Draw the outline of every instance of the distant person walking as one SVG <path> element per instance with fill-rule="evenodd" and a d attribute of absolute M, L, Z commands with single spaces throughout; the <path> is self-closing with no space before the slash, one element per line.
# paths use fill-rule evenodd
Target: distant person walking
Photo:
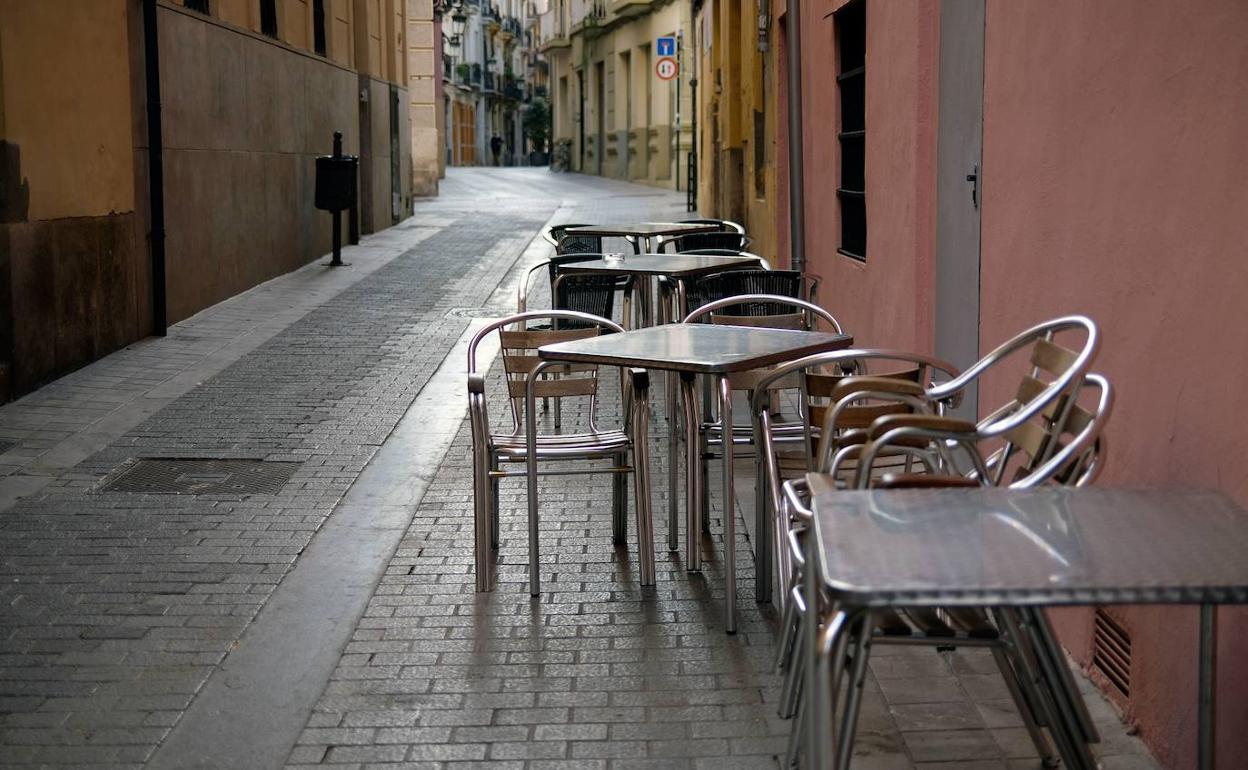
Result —
<path fill-rule="evenodd" d="M 493 157 L 493 165 L 497 166 L 501 165 L 500 160 L 501 152 L 503 145 L 503 140 L 499 135 L 494 134 L 490 141 L 490 145 Z"/>

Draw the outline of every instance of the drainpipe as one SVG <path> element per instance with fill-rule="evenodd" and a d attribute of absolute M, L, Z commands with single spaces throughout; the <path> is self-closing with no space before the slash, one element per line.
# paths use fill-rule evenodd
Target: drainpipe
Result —
<path fill-rule="evenodd" d="M 801 25 L 800 14 L 801 0 L 788 0 L 786 27 L 788 51 L 788 141 L 791 269 L 801 272 L 805 269 L 803 142 L 803 123 L 801 57 Z"/>
<path fill-rule="evenodd" d="M 151 222 L 149 247 L 151 263 L 151 292 L 153 332 L 156 336 L 166 336 L 166 279 L 165 224 L 163 192 L 163 155 L 156 0 L 143 0 L 143 23 L 148 145 L 149 211 Z"/>

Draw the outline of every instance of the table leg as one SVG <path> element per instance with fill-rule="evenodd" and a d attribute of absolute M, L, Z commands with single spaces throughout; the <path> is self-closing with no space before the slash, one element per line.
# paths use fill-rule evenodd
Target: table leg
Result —
<path fill-rule="evenodd" d="M 668 438 L 668 549 L 672 552 L 678 551 L 679 547 L 678 528 L 679 506 L 678 501 L 679 423 L 676 412 L 676 401 L 674 398 L 669 407 Z M 692 374 L 687 375 L 682 373 L 680 377 L 680 386 L 683 395 L 684 382 L 686 378 L 693 378 Z"/>
<path fill-rule="evenodd" d="M 1198 702 L 1198 766 L 1200 770 L 1213 770 L 1215 763 L 1215 723 L 1216 713 L 1215 704 L 1216 628 L 1215 604 L 1202 604 L 1200 611 Z"/>
<path fill-rule="evenodd" d="M 720 398 L 720 418 L 722 426 L 722 444 L 724 495 L 723 503 L 725 568 L 726 631 L 733 634 L 736 630 L 736 563 L 735 540 L 735 496 L 733 472 L 734 452 L 732 413 L 732 391 L 728 376 L 721 376 L 719 380 Z"/>
<path fill-rule="evenodd" d="M 641 397 L 632 409 L 633 424 L 635 500 L 638 540 L 638 553 L 640 569 L 640 584 L 644 587 L 652 587 L 656 584 L 651 485 L 650 480 L 649 415 L 647 400 Z"/>
<path fill-rule="evenodd" d="M 698 412 L 695 383 L 696 379 L 695 374 L 680 372 L 681 386 L 684 405 L 684 413 L 686 469 L 686 514 L 687 542 L 686 569 L 692 572 L 701 571 L 701 562 L 699 540 L 701 529 L 699 518 L 701 508 L 702 480 L 698 471 L 700 460 L 700 449 L 698 431 L 701 418 Z M 669 526 L 675 527 L 674 520 Z"/>

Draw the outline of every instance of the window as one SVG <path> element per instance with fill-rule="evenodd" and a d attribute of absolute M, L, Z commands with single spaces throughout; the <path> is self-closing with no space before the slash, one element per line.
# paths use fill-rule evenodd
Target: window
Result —
<path fill-rule="evenodd" d="M 211 14 L 209 0 L 184 0 L 184 6 L 189 9 L 205 14 Z"/>
<path fill-rule="evenodd" d="M 840 105 L 840 122 L 838 133 L 841 164 L 841 177 L 837 193 L 840 205 L 841 241 L 839 252 L 864 261 L 867 253 L 867 227 L 865 189 L 865 95 L 866 0 L 853 0 L 834 15 L 839 60 L 837 77 Z"/>
<path fill-rule="evenodd" d="M 267 36 L 274 38 L 278 38 L 278 30 L 276 0 L 260 0 L 260 5 L 261 33 Z"/>
<path fill-rule="evenodd" d="M 313 21 L 314 49 L 317 54 L 323 56 L 327 56 L 326 35 L 326 26 L 324 0 L 313 0 Z"/>

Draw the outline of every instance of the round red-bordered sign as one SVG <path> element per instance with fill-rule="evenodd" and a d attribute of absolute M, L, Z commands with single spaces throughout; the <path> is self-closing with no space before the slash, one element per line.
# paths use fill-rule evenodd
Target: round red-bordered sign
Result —
<path fill-rule="evenodd" d="M 678 65 L 674 58 L 670 57 L 661 57 L 656 61 L 655 68 L 656 75 L 663 80 L 670 80 L 676 77 L 678 73 Z"/>

